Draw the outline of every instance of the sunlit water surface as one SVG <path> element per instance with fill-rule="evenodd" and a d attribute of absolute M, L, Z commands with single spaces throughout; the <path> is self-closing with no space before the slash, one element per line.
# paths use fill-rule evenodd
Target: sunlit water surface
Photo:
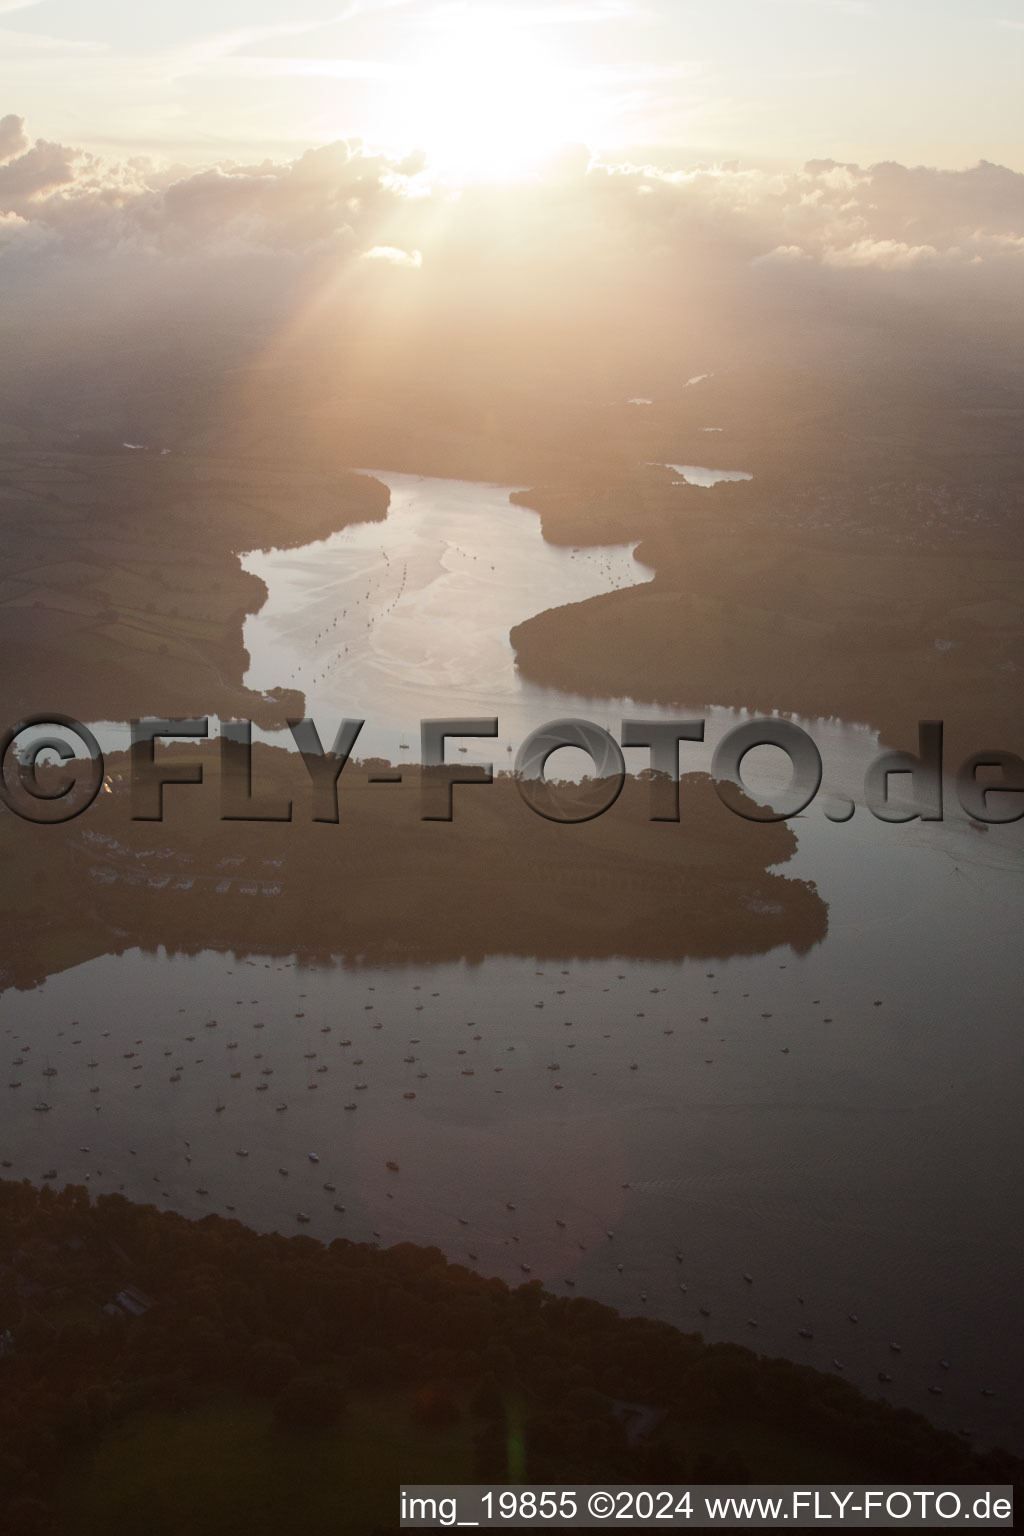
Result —
<path fill-rule="evenodd" d="M 436 1243 L 452 1257 L 515 1282 L 528 1278 L 831 1370 L 985 1443 L 1024 1444 L 1020 1331 L 1021 826 L 975 832 L 954 806 L 943 824 L 884 825 L 859 808 L 845 825 L 827 821 L 819 799 L 793 823 L 800 849 L 784 872 L 816 881 L 829 907 L 829 937 L 806 957 L 782 947 L 758 958 L 672 964 L 491 959 L 476 967 L 312 969 L 292 957 L 140 954 L 101 958 L 0 1001 L 0 1042 L 10 1064 L 0 1153 L 11 1175 L 81 1181 L 194 1214 L 215 1209 L 259 1227 L 370 1241 Z M 621 719 L 664 715 L 634 700 L 586 700 L 520 682 L 507 630 L 539 610 L 651 577 L 625 549 L 557 550 L 542 543 L 536 514 L 508 505 L 507 489 L 387 474 L 394 500 L 387 521 L 353 528 L 308 549 L 246 556 L 271 589 L 266 607 L 247 625 L 251 686 L 301 685 L 325 740 L 343 713 L 367 719 L 358 751 L 416 758 L 421 716 L 499 716 L 499 739 L 470 745 L 465 761 L 504 760 L 534 726 L 578 714 L 617 732 Z M 863 726 L 803 721 L 825 760 L 825 789 L 854 797 L 878 742 Z M 682 768 L 708 768 L 712 743 L 744 715 L 725 708 L 708 711 L 706 744 L 683 744 Z M 767 748 L 753 783 L 774 782 Z"/>

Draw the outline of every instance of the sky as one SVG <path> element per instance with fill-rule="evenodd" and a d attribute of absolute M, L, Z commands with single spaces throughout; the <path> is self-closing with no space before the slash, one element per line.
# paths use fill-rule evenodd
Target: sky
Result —
<path fill-rule="evenodd" d="M 883 341 L 916 356 L 928 335 L 950 353 L 1018 358 L 1024 301 L 1023 1 L 869 0 L 294 0 L 181 0 L 156 7 L 133 0 L 0 0 L 0 303 L 11 404 L 0 406 L 29 420 L 40 401 L 65 424 L 110 426 L 136 441 L 144 396 L 162 432 L 173 400 L 188 406 L 192 377 L 238 379 L 253 362 L 268 380 L 286 357 L 318 412 L 375 388 L 374 378 L 462 381 L 470 397 L 480 376 L 529 390 L 649 397 L 666 381 L 769 355 L 873 356 Z"/>
<path fill-rule="evenodd" d="M 455 178 L 515 177 L 575 141 L 606 157 L 646 158 L 668 167 L 738 158 L 746 164 L 779 168 L 821 158 L 867 165 L 884 160 L 961 170 L 984 160 L 1024 170 L 1024 116 L 1019 103 L 1024 67 L 1024 0 L 528 0 L 183 0 L 152 6 L 133 0 L 0 0 L 0 113 L 24 117 L 29 134 L 122 158 L 139 153 L 173 165 L 292 157 L 315 145 L 353 136 L 396 154 L 422 149 L 436 169 Z"/>

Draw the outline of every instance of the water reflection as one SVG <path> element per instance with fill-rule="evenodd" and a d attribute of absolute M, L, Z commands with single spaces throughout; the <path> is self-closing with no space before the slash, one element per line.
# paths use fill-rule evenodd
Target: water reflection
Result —
<path fill-rule="evenodd" d="M 524 1275 L 662 1317 L 715 1338 L 749 1339 L 748 1318 L 758 1322 L 756 1346 L 825 1367 L 838 1354 L 849 1377 L 872 1391 L 883 1368 L 895 1377 L 889 1395 L 956 1427 L 969 1422 L 980 1441 L 1018 1436 L 1016 1193 L 998 1175 L 1020 1132 L 1015 1085 L 1022 1055 L 1014 1005 L 994 987 L 982 1012 L 945 933 L 936 932 L 908 978 L 907 929 L 850 923 L 845 913 L 828 944 L 800 959 L 786 948 L 756 960 L 637 965 L 615 960 L 546 965 L 492 959 L 477 967 L 304 968 L 295 958 L 141 955 L 99 959 L 0 1002 L 0 1034 L 23 1087 L 8 1091 L 1 1152 L 17 1177 L 47 1173 L 194 1213 L 231 1212 L 258 1227 L 294 1231 L 300 1211 L 314 1236 L 436 1243 L 454 1257 L 514 1282 Z M 980 957 L 988 973 L 1005 957 L 1005 935 L 992 931 Z M 992 909 L 983 898 L 971 904 L 971 941 L 980 941 Z M 942 1400 L 928 1402 L 940 1358 L 951 1362 Z M 898 1362 L 887 1354 L 892 1337 L 904 1344 Z"/>
<path fill-rule="evenodd" d="M 187 1211 L 230 1210 L 256 1226 L 294 1230 L 301 1211 L 315 1236 L 431 1242 L 484 1271 L 580 1292 L 824 1367 L 839 1357 L 848 1377 L 874 1393 L 884 1370 L 891 1398 L 987 1442 L 1022 1443 L 1019 1283 L 1022 1255 L 1016 1180 L 1005 1173 L 1020 1164 L 1019 896 L 1022 867 L 1019 825 L 976 834 L 954 808 L 944 824 L 882 825 L 864 812 L 859 786 L 879 744 L 870 729 L 838 721 L 804 722 L 825 761 L 824 789 L 859 803 L 852 822 L 829 823 L 818 801 L 792 823 L 800 846 L 786 873 L 814 880 L 829 905 L 829 937 L 803 956 L 788 949 L 710 964 L 488 959 L 476 966 L 303 967 L 294 957 L 142 954 L 100 958 L 0 1001 L 0 1033 L 10 1063 L 0 1152 L 14 1175 L 82 1180 Z M 618 734 L 620 719 L 674 715 L 634 700 L 593 700 L 520 684 L 507 638 L 509 628 L 537 610 L 650 578 L 627 549 L 563 551 L 545 545 L 533 514 L 507 504 L 507 490 L 385 475 L 394 497 L 388 518 L 306 550 L 246 556 L 271 589 L 266 607 L 247 623 L 251 686 L 302 685 L 325 740 L 342 714 L 366 716 L 360 751 L 415 758 L 421 716 L 499 714 L 499 741 L 468 744 L 465 761 L 502 760 L 535 726 L 567 714 L 589 718 Z M 707 711 L 706 743 L 682 745 L 682 771 L 708 767 L 716 740 L 745 714 L 725 708 Z M 751 786 L 776 782 L 782 767 L 751 761 Z M 941 1399 L 928 1395 L 947 1359 Z"/>

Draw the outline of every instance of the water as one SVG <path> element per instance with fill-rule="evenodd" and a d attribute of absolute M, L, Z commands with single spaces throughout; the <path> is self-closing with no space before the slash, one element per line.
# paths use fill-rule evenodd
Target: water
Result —
<path fill-rule="evenodd" d="M 665 466 L 680 476 L 680 483 L 706 488 L 711 488 L 715 483 L 749 481 L 754 478 L 750 473 L 737 470 L 728 470 L 711 468 L 706 466 L 669 464 Z"/>
<path fill-rule="evenodd" d="M 758 959 L 641 966 L 615 959 L 545 967 L 509 960 L 425 969 L 305 969 L 291 957 L 129 955 L 99 959 L 0 1002 L 0 1040 L 23 1065 L 12 1069 L 0 1150 L 21 1177 L 47 1172 L 197 1215 L 213 1209 L 263 1228 L 302 1229 L 322 1238 L 438 1243 L 452 1257 L 513 1282 L 528 1276 L 680 1324 L 828 1368 L 833 1356 L 869 1391 L 880 1369 L 896 1377 L 890 1396 L 984 1440 L 1019 1437 L 1017 1332 L 1020 1252 L 1016 1186 L 1003 1175 L 1019 1146 L 1020 1033 L 1012 1001 L 978 1007 L 978 980 L 949 944 L 939 899 L 901 928 L 888 907 L 869 916 L 856 894 L 840 906 L 827 944 L 802 959 L 783 948 Z M 1009 916 L 998 926 L 990 901 L 976 890 L 959 910 L 983 975 L 1005 979 Z"/>
<path fill-rule="evenodd" d="M 398 759 L 405 741 L 418 756 L 420 718 L 433 714 L 454 717 L 499 717 L 501 736 L 470 760 L 499 754 L 549 718 L 554 698 L 560 713 L 582 713 L 582 700 L 525 687 L 516 674 L 509 632 L 514 625 L 545 609 L 652 580 L 653 572 L 633 559 L 633 546 L 567 549 L 545 543 L 537 514 L 509 503 L 509 488 L 372 471 L 392 492 L 386 523 L 356 525 L 302 550 L 254 552 L 242 558 L 246 569 L 266 581 L 271 594 L 261 611 L 247 620 L 244 641 L 252 659 L 246 685 L 262 690 L 278 684 L 304 688 L 309 713 L 316 719 L 365 718 L 357 752 Z"/>
<path fill-rule="evenodd" d="M 365 719 L 355 754 L 419 760 L 419 721 L 432 716 L 499 719 L 498 738 L 465 742 L 467 762 L 493 761 L 503 768 L 529 732 L 548 722 L 565 716 L 589 718 L 617 735 L 623 718 L 672 719 L 681 713 L 628 698 L 594 698 L 533 685 L 518 676 L 508 631 L 543 610 L 652 580 L 653 571 L 634 560 L 633 545 L 569 549 L 545 543 L 537 514 L 509 503 L 509 488 L 372 470 L 392 491 L 386 523 L 359 524 L 298 550 L 253 551 L 243 557 L 243 566 L 268 584 L 268 600 L 245 624 L 244 640 L 251 657 L 246 686 L 261 692 L 280 685 L 301 687 L 325 743 L 343 716 Z M 861 783 L 864 768 L 877 752 L 877 736 L 865 728 L 832 719 L 809 726 L 830 769 L 829 788 Z M 705 742 L 681 746 L 681 771 L 707 770 L 716 741 L 750 714 L 727 706 L 683 714 L 706 719 Z M 553 765 L 561 775 L 585 771 L 589 762 L 566 748 Z M 626 756 L 633 769 L 643 768 L 647 754 L 635 749 Z M 255 731 L 256 738 L 288 742 L 287 735 Z"/>
<path fill-rule="evenodd" d="M 484 1272 L 582 1294 L 829 1369 L 838 1356 L 849 1379 L 875 1393 L 879 1370 L 896 1378 L 885 1394 L 953 1428 L 971 1427 L 976 1444 L 1024 1445 L 1020 1346 L 1020 825 L 976 833 L 954 806 L 944 824 L 883 825 L 865 812 L 858 789 L 878 741 L 863 725 L 803 721 L 824 757 L 826 788 L 859 802 L 852 822 L 830 823 L 818 801 L 792 822 L 800 847 L 785 872 L 815 880 L 830 909 L 828 939 L 803 957 L 783 948 L 757 958 L 642 966 L 616 959 L 540 967 L 529 959 L 418 969 L 305 968 L 291 956 L 125 954 L 53 976 L 35 992 L 0 997 L 0 1043 L 9 1054 L 0 1155 L 15 1176 L 57 1175 L 195 1214 L 214 1209 L 261 1227 L 364 1240 L 429 1242 Z M 421 716 L 498 714 L 501 737 L 472 746 L 468 760 L 500 757 L 538 723 L 580 714 L 618 732 L 619 720 L 664 714 L 636 700 L 588 700 L 526 685 L 516 675 L 506 631 L 533 611 L 648 576 L 626 549 L 576 552 L 544 546 L 535 514 L 507 505 L 507 490 L 386 475 L 395 503 L 387 522 L 350 530 L 309 550 L 246 557 L 271 586 L 269 603 L 247 626 L 252 686 L 268 688 L 298 669 L 325 739 L 342 713 L 367 717 L 360 749 L 416 757 Z M 707 712 L 707 743 L 683 743 L 682 768 L 708 768 L 713 741 L 744 716 L 724 707 Z M 779 769 L 768 748 L 748 759 L 752 783 L 774 783 Z"/>

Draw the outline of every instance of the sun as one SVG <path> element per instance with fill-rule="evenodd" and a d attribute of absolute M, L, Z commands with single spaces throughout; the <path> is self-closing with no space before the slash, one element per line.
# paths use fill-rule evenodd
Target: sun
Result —
<path fill-rule="evenodd" d="M 387 139 L 406 148 L 424 150 L 435 170 L 459 180 L 502 180 L 526 175 L 569 142 L 588 141 L 595 103 L 588 101 L 581 75 L 556 58 L 538 35 L 541 29 L 517 21 L 514 13 L 483 7 L 450 12 L 440 27 L 435 43 L 407 66 L 401 85 L 388 104 L 383 125 Z"/>

